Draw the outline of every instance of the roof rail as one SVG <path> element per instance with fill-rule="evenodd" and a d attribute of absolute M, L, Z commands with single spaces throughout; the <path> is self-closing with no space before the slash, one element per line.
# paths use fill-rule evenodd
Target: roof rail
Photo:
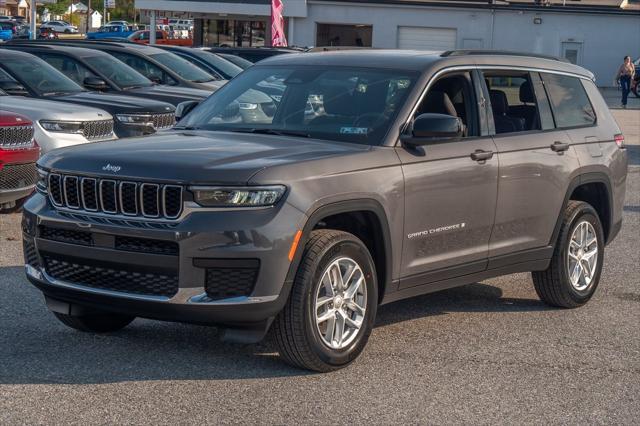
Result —
<path fill-rule="evenodd" d="M 485 50 L 477 49 L 479 50 L 468 49 L 466 50 L 463 49 L 459 50 L 452 50 L 446 51 L 441 54 L 441 57 L 459 56 L 476 55 L 496 55 L 511 56 L 532 57 L 563 62 L 570 63 L 567 59 L 550 55 L 539 54 L 535 53 L 527 53 L 511 51 L 501 50 Z"/>

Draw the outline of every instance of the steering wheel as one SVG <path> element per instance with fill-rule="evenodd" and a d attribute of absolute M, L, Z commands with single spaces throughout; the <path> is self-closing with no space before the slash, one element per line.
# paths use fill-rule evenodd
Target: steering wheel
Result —
<path fill-rule="evenodd" d="M 38 82 L 37 86 L 36 86 L 39 91 L 45 91 L 50 88 L 49 87 L 50 82 L 48 80 L 44 79 L 39 82 Z"/>
<path fill-rule="evenodd" d="M 366 113 L 358 116 L 354 121 L 354 127 L 363 127 L 363 124 L 365 124 L 369 127 L 374 127 L 377 122 L 385 119 L 385 113 L 370 112 L 372 113 Z"/>

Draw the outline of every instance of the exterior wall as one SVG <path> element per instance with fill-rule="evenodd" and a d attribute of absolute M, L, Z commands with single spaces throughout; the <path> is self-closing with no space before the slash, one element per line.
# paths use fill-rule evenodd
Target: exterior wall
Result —
<path fill-rule="evenodd" d="M 365 5 L 345 5 L 328 2 L 312 1 L 308 3 L 308 17 L 293 19 L 291 35 L 289 39 L 290 44 L 301 46 L 315 46 L 316 23 L 362 24 L 373 25 L 373 48 L 397 48 L 398 26 L 457 28 L 457 48 L 479 48 L 511 50 L 561 56 L 562 42 L 582 42 L 582 66 L 594 72 L 599 86 L 612 86 L 615 73 L 624 55 L 640 56 L 640 15 L 622 15 L 505 11 L 501 10 L 495 11 L 478 9 L 442 8 L 419 6 L 390 6 L 369 4 Z M 534 24 L 534 18 L 541 18 L 541 24 Z"/>

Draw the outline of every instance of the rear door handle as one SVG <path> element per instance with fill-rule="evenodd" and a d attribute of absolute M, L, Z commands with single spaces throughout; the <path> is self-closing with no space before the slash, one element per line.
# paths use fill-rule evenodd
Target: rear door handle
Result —
<path fill-rule="evenodd" d="M 568 143 L 567 143 L 556 141 L 550 147 L 551 150 L 558 153 L 561 153 L 568 150 L 570 146 Z"/>
<path fill-rule="evenodd" d="M 485 161 L 493 157 L 494 154 L 493 151 L 476 150 L 476 151 L 470 154 L 471 159 L 478 162 Z"/>

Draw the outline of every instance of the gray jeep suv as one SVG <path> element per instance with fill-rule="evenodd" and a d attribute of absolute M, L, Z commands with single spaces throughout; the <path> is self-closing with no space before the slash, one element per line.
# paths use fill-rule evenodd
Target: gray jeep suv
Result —
<path fill-rule="evenodd" d="M 62 323 L 81 331 L 110 332 L 126 327 L 135 317 L 219 325 L 226 340 L 255 343 L 271 328 L 283 359 L 296 366 L 325 372 L 346 366 L 361 353 L 372 330 L 378 305 L 502 275 L 530 270 L 540 299 L 556 307 L 575 308 L 587 302 L 598 287 L 605 247 L 620 231 L 627 167 L 623 136 L 596 88 L 590 71 L 558 60 L 504 53 L 476 52 L 344 51 L 276 56 L 250 68 L 189 112 L 172 132 L 123 141 L 104 142 L 50 152 L 39 161 L 38 193 L 25 204 L 23 224 L 26 271 L 29 280 L 44 293 L 48 307 Z"/>

